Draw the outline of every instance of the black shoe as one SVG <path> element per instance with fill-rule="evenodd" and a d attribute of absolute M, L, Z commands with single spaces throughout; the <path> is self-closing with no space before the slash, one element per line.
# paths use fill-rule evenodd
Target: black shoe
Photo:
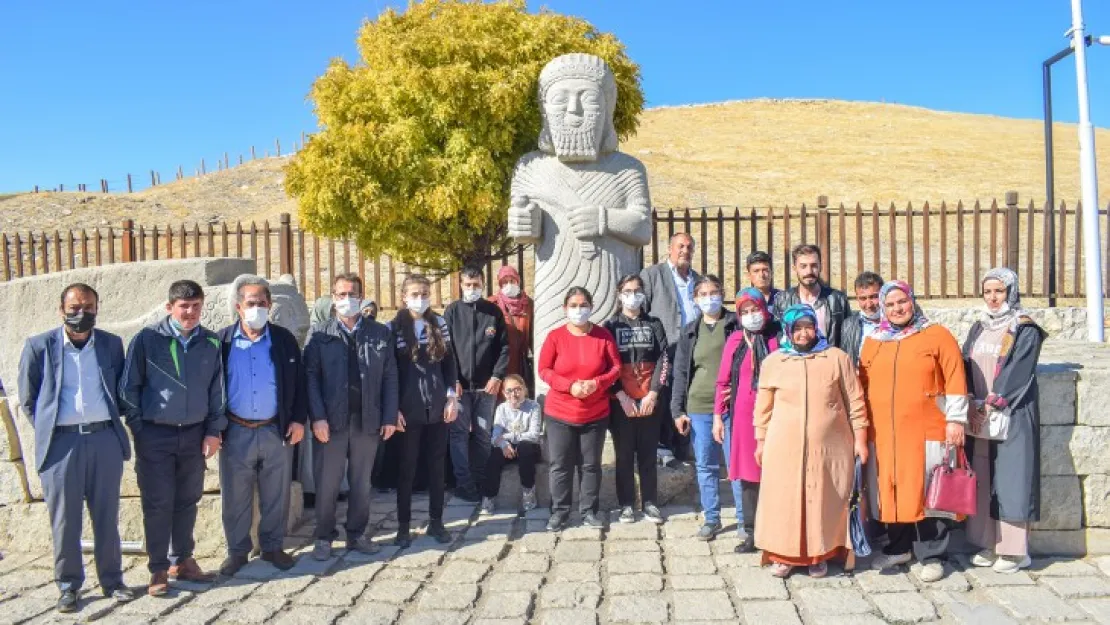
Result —
<path fill-rule="evenodd" d="M 271 563 L 276 568 L 283 571 L 291 569 L 295 564 L 295 559 L 287 553 L 282 550 L 278 550 L 270 552 L 263 552 L 261 556 L 263 560 Z"/>
<path fill-rule="evenodd" d="M 71 613 L 77 611 L 78 601 L 78 593 L 74 590 L 64 590 L 61 594 L 56 606 L 57 611 L 60 613 Z"/>
<path fill-rule="evenodd" d="M 227 557 L 221 564 L 219 570 L 220 575 L 228 577 L 234 576 L 240 569 L 248 563 L 248 556 L 241 554 L 234 554 Z"/>
<path fill-rule="evenodd" d="M 136 593 L 128 587 L 124 585 L 120 585 L 109 591 L 105 591 L 105 596 L 109 597 L 117 602 L 122 603 L 130 602 L 136 598 Z"/>
<path fill-rule="evenodd" d="M 437 542 L 441 544 L 446 544 L 452 542 L 452 536 L 446 529 L 441 522 L 434 522 L 430 522 L 426 530 L 426 535 L 433 538 Z"/>
<path fill-rule="evenodd" d="M 565 527 L 569 516 L 567 512 L 556 512 L 551 515 L 546 527 L 547 531 L 559 531 Z"/>
<path fill-rule="evenodd" d="M 481 496 L 477 488 L 457 488 L 454 492 L 454 496 L 464 501 L 476 503 L 481 502 Z"/>
<path fill-rule="evenodd" d="M 595 512 L 588 512 L 583 516 L 582 523 L 582 527 L 595 528 L 603 528 L 604 524 Z"/>
<path fill-rule="evenodd" d="M 412 540 L 408 528 L 398 531 L 394 541 L 395 545 L 401 548 L 408 548 L 411 544 Z"/>
<path fill-rule="evenodd" d="M 734 552 L 742 554 L 747 553 L 751 553 L 755 551 L 753 530 L 749 530 L 744 539 L 734 548 Z"/>

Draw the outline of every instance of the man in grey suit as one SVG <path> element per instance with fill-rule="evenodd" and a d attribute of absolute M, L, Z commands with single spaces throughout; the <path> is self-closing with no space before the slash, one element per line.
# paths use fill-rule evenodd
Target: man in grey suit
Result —
<path fill-rule="evenodd" d="M 644 287 L 645 299 L 642 311 L 661 320 L 667 336 L 669 361 L 673 364 L 677 344 L 683 328 L 699 314 L 693 295 L 693 286 L 700 276 L 690 267 L 695 248 L 695 240 L 687 233 L 681 232 L 673 235 L 669 241 L 668 258 L 664 261 L 643 269 L 641 275 Z M 660 439 L 661 452 L 683 461 L 687 456 L 688 438 L 677 433 L 669 416 L 670 394 L 669 376 L 672 372 L 666 372 L 664 391 L 656 404 L 662 412 Z"/>
<path fill-rule="evenodd" d="M 87 502 L 94 532 L 94 554 L 100 588 L 105 595 L 122 602 L 133 600 L 135 594 L 123 584 L 120 537 L 118 527 L 120 488 L 124 461 L 131 455 L 130 442 L 123 427 L 118 406 L 118 378 L 124 367 L 124 350 L 120 337 L 94 328 L 99 301 L 97 292 L 87 284 L 78 283 L 67 286 L 61 294 L 60 314 L 63 326 L 26 339 L 19 365 L 19 400 L 34 427 L 36 447 L 35 468 L 40 473 L 52 528 L 56 582 L 62 594 L 57 604 L 58 612 L 75 612 L 84 578 L 81 542 L 83 505 Z"/>

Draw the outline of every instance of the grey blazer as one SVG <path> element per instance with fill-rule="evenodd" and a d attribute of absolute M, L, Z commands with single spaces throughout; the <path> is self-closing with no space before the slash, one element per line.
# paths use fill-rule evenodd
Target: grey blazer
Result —
<path fill-rule="evenodd" d="M 672 357 L 673 351 L 682 333 L 683 327 L 681 310 L 677 298 L 677 289 L 668 262 L 666 260 L 641 270 L 640 276 L 644 283 L 645 300 L 643 311 L 661 321 L 664 327 Z M 699 276 L 691 267 L 690 272 L 690 280 L 695 283 Z"/>
<path fill-rule="evenodd" d="M 26 339 L 19 363 L 18 384 L 20 405 L 34 426 L 36 448 L 35 469 L 41 471 L 47 456 L 56 424 L 62 380 L 63 350 L 62 328 L 56 328 Z M 112 428 L 119 440 L 125 461 L 131 458 L 130 442 L 121 421 L 118 400 L 119 379 L 124 368 L 124 350 L 121 338 L 103 330 L 93 329 L 93 340 L 101 381 L 101 388 L 110 413 Z"/>

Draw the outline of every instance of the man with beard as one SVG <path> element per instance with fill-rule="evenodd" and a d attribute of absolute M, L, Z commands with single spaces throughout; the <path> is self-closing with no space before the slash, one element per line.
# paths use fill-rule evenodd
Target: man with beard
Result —
<path fill-rule="evenodd" d="M 855 297 L 860 310 L 852 313 L 846 318 L 842 326 L 841 348 L 848 354 L 854 364 L 858 366 L 859 356 L 861 352 L 864 339 L 871 335 L 878 327 L 881 317 L 880 313 L 879 292 L 884 282 L 881 276 L 874 272 L 866 271 L 858 276 L 854 283 Z"/>
<path fill-rule="evenodd" d="M 814 245 L 802 244 L 792 250 L 793 269 L 799 284 L 783 292 L 776 298 L 773 307 L 773 314 L 776 319 L 781 319 L 786 310 L 795 304 L 806 304 L 812 307 L 816 313 L 819 329 L 827 338 L 830 345 L 837 347 L 842 345 L 842 326 L 851 311 L 847 296 L 841 291 L 831 288 L 820 280 L 822 257 L 820 248 Z"/>

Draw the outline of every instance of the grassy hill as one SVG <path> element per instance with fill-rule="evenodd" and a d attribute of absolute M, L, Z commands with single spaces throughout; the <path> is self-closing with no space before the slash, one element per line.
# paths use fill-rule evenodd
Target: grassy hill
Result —
<path fill-rule="evenodd" d="M 813 205 L 818 195 L 827 195 L 832 203 L 962 200 L 1001 198 L 1006 190 L 1018 190 L 1023 204 L 1032 198 L 1041 203 L 1044 196 L 1042 125 L 1039 121 L 934 111 L 904 105 L 817 100 L 755 100 L 645 110 L 638 135 L 621 147 L 646 163 L 655 206 L 662 208 L 713 205 Z M 289 157 L 260 159 L 240 166 L 130 194 L 48 193 L 0 196 L 0 231 L 76 228 L 116 225 L 127 216 L 142 224 L 264 219 L 285 212 L 295 213 L 295 203 L 284 195 L 282 167 Z M 1078 152 L 1075 125 L 1059 124 L 1056 130 L 1057 198 L 1072 202 L 1079 197 Z M 1110 181 L 1110 130 L 1097 130 L 1100 180 Z"/>

